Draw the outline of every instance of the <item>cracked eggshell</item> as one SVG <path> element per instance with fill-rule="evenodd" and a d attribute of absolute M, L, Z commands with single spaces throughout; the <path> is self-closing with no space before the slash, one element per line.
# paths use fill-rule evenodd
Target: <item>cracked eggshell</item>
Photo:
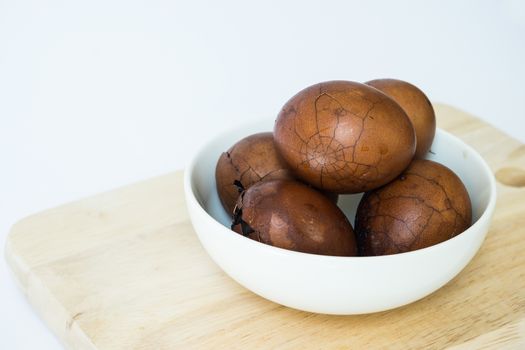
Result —
<path fill-rule="evenodd" d="M 434 138 L 436 130 L 436 121 L 433 106 L 425 94 L 417 87 L 405 81 L 393 79 L 378 79 L 364 83 L 381 91 L 389 96 L 397 102 L 405 111 L 412 123 L 414 127 L 416 135 L 416 148 L 415 157 L 421 158 L 424 157 L 430 148 Z"/>
<path fill-rule="evenodd" d="M 272 132 L 264 132 L 251 135 L 242 139 L 235 144 L 226 152 L 222 153 L 216 166 L 215 174 L 217 189 L 221 203 L 228 213 L 232 214 L 236 202 L 240 192 L 239 184 L 242 188 L 247 189 L 255 183 L 263 180 L 284 179 L 293 179 L 294 177 L 288 166 L 277 152 L 274 143 Z"/>
<path fill-rule="evenodd" d="M 378 189 L 365 193 L 357 209 L 355 225 L 360 255 L 386 255 L 416 250 L 442 242 L 464 231 L 471 225 L 472 213 L 470 198 L 464 185 L 460 179 L 452 170 L 441 164 L 428 160 L 414 160 L 406 170 L 396 179 L 390 183 Z"/>
<path fill-rule="evenodd" d="M 364 84 L 347 81 L 330 81 L 311 86 L 301 91 L 286 102 L 278 116 L 274 128 L 274 137 L 277 149 L 299 178 L 321 189 L 338 193 L 356 193 L 371 190 L 389 182 L 408 166 L 415 152 L 415 136 L 412 124 L 403 110 L 394 100 L 376 89 Z"/>
<path fill-rule="evenodd" d="M 341 256 L 354 256 L 358 253 L 354 233 L 350 223 L 342 211 L 329 199 L 318 191 L 296 181 L 274 180 L 256 183 L 248 189 L 239 197 L 236 207 L 232 226 L 233 230 L 259 242 L 286 249 L 302 252 L 315 254 Z"/>

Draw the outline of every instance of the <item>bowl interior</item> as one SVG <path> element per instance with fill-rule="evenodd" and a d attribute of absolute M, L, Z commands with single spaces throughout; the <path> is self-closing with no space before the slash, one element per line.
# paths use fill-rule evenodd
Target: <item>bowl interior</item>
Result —
<path fill-rule="evenodd" d="M 448 167 L 456 173 L 464 183 L 471 198 L 473 214 L 473 224 L 477 221 L 486 209 L 489 203 L 491 192 L 494 187 L 491 171 L 478 153 L 459 139 L 441 129 L 437 129 L 434 141 L 426 158 L 440 163 Z M 221 153 L 230 148 L 234 143 L 250 134 L 272 130 L 274 121 L 266 119 L 232 130 L 217 137 L 204 146 L 196 156 L 190 169 L 191 173 L 191 187 L 196 199 L 205 211 L 221 224 L 229 228 L 231 219 L 222 206 L 218 197 L 215 180 L 215 167 Z M 338 205 L 348 217 L 350 222 L 354 225 L 355 213 L 362 194 L 355 194 L 351 195 L 340 195 Z"/>

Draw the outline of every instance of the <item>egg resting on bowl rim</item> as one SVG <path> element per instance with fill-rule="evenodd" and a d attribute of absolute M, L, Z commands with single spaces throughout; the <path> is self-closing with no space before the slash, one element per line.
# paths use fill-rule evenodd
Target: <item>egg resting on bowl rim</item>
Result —
<path fill-rule="evenodd" d="M 289 170 L 287 165 L 278 153 L 275 148 L 272 132 L 263 132 L 247 136 L 238 141 L 225 152 L 222 153 L 216 166 L 215 175 L 218 193 L 222 204 L 226 211 L 231 215 L 238 197 L 240 189 L 247 189 L 252 185 L 260 181 L 267 181 L 275 179 L 294 179 L 293 173 Z"/>
<path fill-rule="evenodd" d="M 247 136 L 238 141 L 219 157 L 215 170 L 216 185 L 220 201 L 228 214 L 232 216 L 235 205 L 241 191 L 246 190 L 255 183 L 262 181 L 268 181 L 278 179 L 296 180 L 294 175 L 277 151 L 275 146 L 272 132 L 262 132 Z M 338 195 L 327 191 L 322 191 L 332 202 L 337 203 Z"/>
<path fill-rule="evenodd" d="M 393 254 L 411 251 L 431 246 L 449 239 L 461 233 L 470 226 L 472 219 L 472 208 L 469 195 L 460 178 L 451 169 L 435 161 L 415 159 L 409 166 L 397 179 L 382 187 L 365 193 L 358 206 L 355 223 L 359 249 L 361 255 L 382 255 Z"/>

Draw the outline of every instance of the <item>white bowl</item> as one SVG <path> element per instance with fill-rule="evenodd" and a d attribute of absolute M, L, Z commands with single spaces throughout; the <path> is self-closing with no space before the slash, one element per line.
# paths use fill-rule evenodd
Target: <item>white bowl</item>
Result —
<path fill-rule="evenodd" d="M 273 130 L 273 120 L 266 120 L 230 131 L 208 142 L 195 156 L 185 173 L 184 184 L 187 206 L 193 226 L 203 246 L 211 257 L 229 276 L 248 289 L 265 298 L 286 306 L 306 311 L 329 314 L 359 314 L 376 312 L 394 308 L 413 302 L 437 290 L 459 273 L 475 255 L 484 239 L 489 227 L 496 200 L 496 189 L 494 177 L 489 167 L 478 153 L 459 139 L 444 131 L 438 129 L 428 157 L 449 167 L 462 179 L 470 195 L 473 211 L 473 225 L 458 236 L 431 247 L 401 254 L 372 257 L 341 257 L 317 255 L 292 251 L 274 247 L 249 239 L 230 230 L 230 219 L 219 202 L 214 176 L 216 163 L 221 153 L 226 150 L 237 141 L 253 133 Z M 339 205 L 353 224 L 356 208 L 361 194 L 340 196 Z"/>

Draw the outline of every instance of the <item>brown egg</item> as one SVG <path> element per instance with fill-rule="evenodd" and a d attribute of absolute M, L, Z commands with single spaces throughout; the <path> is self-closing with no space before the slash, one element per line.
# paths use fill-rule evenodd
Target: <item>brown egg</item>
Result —
<path fill-rule="evenodd" d="M 265 132 L 251 135 L 246 137 L 239 141 L 226 152 L 222 153 L 217 164 L 215 174 L 218 193 L 222 204 L 228 213 L 232 214 L 236 202 L 240 192 L 244 189 L 247 189 L 255 183 L 262 181 L 278 179 L 293 179 L 294 177 L 288 166 L 277 152 L 274 143 L 272 132 Z"/>
<path fill-rule="evenodd" d="M 318 191 L 296 181 L 278 180 L 260 182 L 255 184 L 240 195 L 235 211 L 232 226 L 233 230 L 259 242 L 286 249 L 315 254 L 345 256 L 354 256 L 357 252 L 355 238 L 351 224 L 341 210 L 325 196 Z"/>
<path fill-rule="evenodd" d="M 381 91 L 389 96 L 393 99 L 403 108 L 413 124 L 416 136 L 416 148 L 415 157 L 422 158 L 426 155 L 429 150 L 435 136 L 436 124 L 435 114 L 432 105 L 426 95 L 417 87 L 407 82 L 394 79 L 377 79 L 365 83 Z"/>
<path fill-rule="evenodd" d="M 266 132 L 251 135 L 239 141 L 226 152 L 222 153 L 216 167 L 216 182 L 220 200 L 227 212 L 231 214 L 240 192 L 248 188 L 256 182 L 278 179 L 296 179 L 285 162 L 276 150 L 272 133 Z M 338 194 L 325 191 L 320 191 L 336 204 L 338 199 Z"/>
<path fill-rule="evenodd" d="M 430 246 L 444 241 L 466 230 L 471 224 L 472 214 L 470 198 L 463 184 L 457 175 L 444 165 L 428 160 L 414 160 L 406 170 L 396 179 L 390 183 L 380 188 L 366 193 L 358 206 L 355 223 L 359 249 L 361 255 L 381 255 L 392 254 L 410 251 Z"/>
<path fill-rule="evenodd" d="M 415 152 L 415 138 L 413 126 L 401 107 L 389 97 L 375 89 L 360 83 L 345 81 L 331 81 L 310 86 L 298 93 L 286 103 L 279 114 L 274 127 L 274 137 L 277 149 L 299 178 L 321 189 L 338 193 L 355 193 L 369 190 L 387 183 L 397 176 L 410 162 Z"/>

